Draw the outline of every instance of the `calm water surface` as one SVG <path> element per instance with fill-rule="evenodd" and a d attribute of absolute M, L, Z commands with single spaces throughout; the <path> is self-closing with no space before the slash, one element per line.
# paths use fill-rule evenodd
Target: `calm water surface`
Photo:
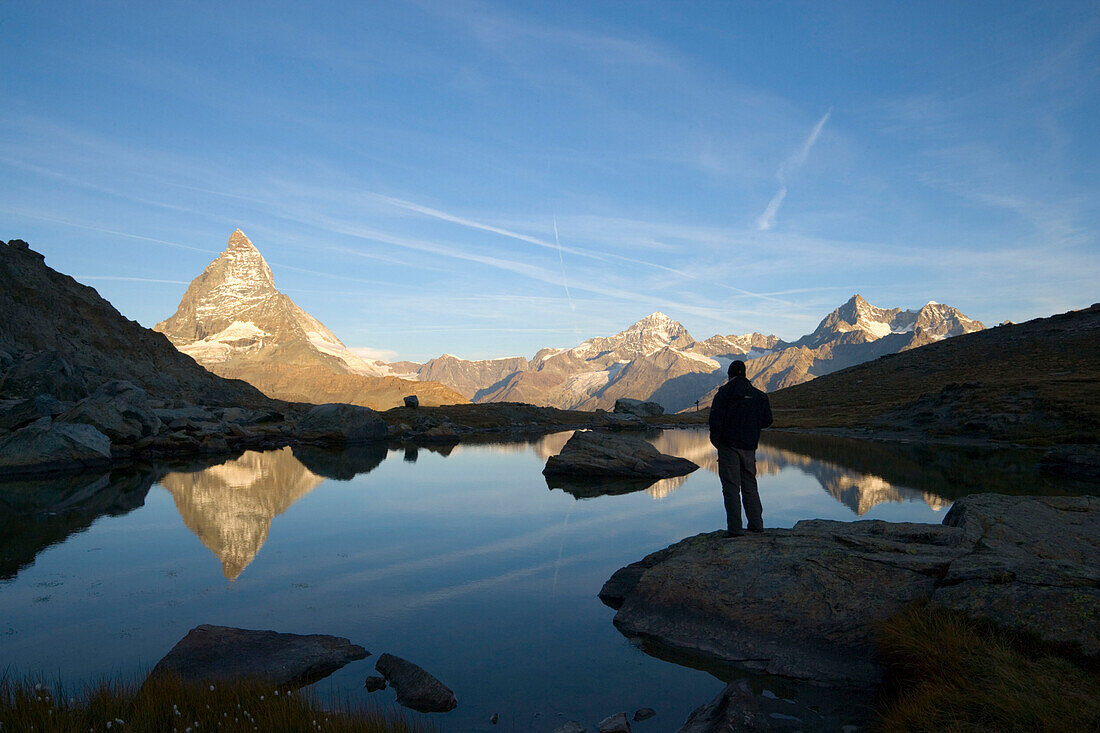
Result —
<path fill-rule="evenodd" d="M 714 675 L 647 656 L 617 632 L 596 593 L 616 569 L 686 536 L 725 526 L 714 454 L 705 433 L 679 430 L 649 436 L 662 451 L 690 458 L 703 467 L 688 477 L 659 482 L 642 491 L 600 496 L 549 488 L 540 473 L 547 457 L 558 452 L 570 433 L 553 434 L 528 443 L 360 449 L 341 454 L 286 449 L 246 454 L 218 465 L 171 472 L 159 478 L 133 511 L 59 528 L 48 519 L 19 535 L 20 548 L 6 553 L 6 580 L 0 580 L 0 665 L 12 672 L 80 682 L 110 676 L 139 679 L 191 628 L 202 623 L 347 637 L 371 650 L 373 657 L 349 665 L 315 687 L 353 701 L 395 706 L 392 690 L 367 694 L 362 685 L 379 653 L 390 652 L 420 664 L 454 689 L 460 704 L 454 712 L 427 717 L 441 730 L 548 730 L 571 718 L 591 724 L 614 712 L 652 706 L 660 714 L 638 730 L 672 730 L 724 685 Z M 757 454 L 766 525 L 785 528 L 807 518 L 940 522 L 950 504 L 938 473 L 919 459 L 902 459 L 893 472 L 911 479 L 908 487 L 834 459 L 815 458 L 812 445 L 796 440 L 793 448 L 765 444 Z M 500 713 L 500 726 L 487 723 L 492 713 Z"/>

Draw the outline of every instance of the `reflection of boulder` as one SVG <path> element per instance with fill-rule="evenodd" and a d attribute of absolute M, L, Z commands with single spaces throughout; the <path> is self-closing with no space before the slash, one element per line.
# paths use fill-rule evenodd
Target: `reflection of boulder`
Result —
<path fill-rule="evenodd" d="M 293 449 L 293 456 L 311 472 L 325 478 L 346 481 L 353 479 L 356 475 L 368 473 L 378 466 L 387 457 L 388 449 L 384 443 L 373 443 L 338 449 L 330 449 L 308 446 L 298 446 Z"/>
<path fill-rule="evenodd" d="M 288 446 L 278 450 L 262 452 L 247 451 L 238 458 L 194 473 L 170 472 L 160 482 L 172 495 L 184 523 L 222 563 L 225 576 L 234 580 L 249 565 L 266 540 L 272 519 L 285 511 L 298 500 L 325 480 L 309 470 L 297 459 Z"/>
<path fill-rule="evenodd" d="M 41 480 L 4 481 L 0 494 L 0 579 L 14 577 L 19 570 L 33 562 L 38 552 L 87 528 L 101 515 L 120 516 L 142 506 L 155 477 L 151 470 L 119 470 L 107 473 L 70 475 Z"/>
<path fill-rule="evenodd" d="M 545 476 L 548 488 L 562 490 L 570 494 L 577 499 L 586 499 L 610 495 L 620 495 L 632 493 L 648 489 L 657 482 L 653 479 L 621 478 L 613 477 L 591 478 L 568 476 Z"/>

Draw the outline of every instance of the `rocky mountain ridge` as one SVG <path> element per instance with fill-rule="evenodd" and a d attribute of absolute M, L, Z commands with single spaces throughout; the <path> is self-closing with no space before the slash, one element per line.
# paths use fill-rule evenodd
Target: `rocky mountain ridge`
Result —
<path fill-rule="evenodd" d="M 620 396 L 655 401 L 672 412 L 708 405 L 716 389 L 725 381 L 728 364 L 735 359 L 746 360 L 749 377 L 762 389 L 773 391 L 890 353 L 895 353 L 984 328 L 981 323 L 967 317 L 953 307 L 932 302 L 917 310 L 875 308 L 858 294 L 824 318 L 814 332 L 790 343 L 765 334 L 717 335 L 698 342 L 682 324 L 657 311 L 612 336 L 591 338 L 572 348 L 542 349 L 528 360 L 523 357 L 489 360 L 464 360 L 448 354 L 421 364 L 406 362 L 392 365 L 419 379 L 435 379 L 454 388 L 475 402 L 518 401 L 564 409 L 610 409 Z"/>
<path fill-rule="evenodd" d="M 276 288 L 270 267 L 246 235 L 238 228 L 230 237 L 226 249 L 191 282 L 174 315 L 153 327 L 166 335 L 177 348 L 217 375 L 245 380 L 269 396 L 281 399 L 316 403 L 344 402 L 382 409 L 399 405 L 405 395 L 417 394 L 422 404 L 434 405 L 459 403 L 467 400 L 450 388 L 429 380 L 412 383 L 394 376 L 394 370 L 383 362 L 363 359 L 347 348 L 336 335 Z"/>

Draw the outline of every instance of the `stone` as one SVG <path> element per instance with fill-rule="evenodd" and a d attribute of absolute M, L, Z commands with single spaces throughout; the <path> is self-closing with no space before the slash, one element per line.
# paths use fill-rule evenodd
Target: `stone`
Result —
<path fill-rule="evenodd" d="M 494 725 L 498 724 L 499 720 L 499 714 L 497 713 L 493 713 L 490 718 L 490 722 L 493 726 Z"/>
<path fill-rule="evenodd" d="M 543 474 L 548 477 L 573 476 L 588 478 L 602 476 L 657 479 L 685 475 L 697 469 L 698 465 L 686 459 L 660 453 L 649 443 L 641 438 L 590 431 L 577 431 L 567 442 L 559 455 L 548 458 Z"/>
<path fill-rule="evenodd" d="M 598 723 L 597 729 L 599 733 L 630 733 L 630 726 L 625 712 L 620 712 L 604 719 Z"/>
<path fill-rule="evenodd" d="M 110 441 L 107 437 L 90 425 L 67 424 L 55 422 L 48 417 L 44 417 L 0 439 L 0 474 L 7 476 L 69 471 L 108 464 L 112 457 Z"/>
<path fill-rule="evenodd" d="M 656 716 L 656 712 L 653 708 L 643 707 L 635 711 L 633 719 L 636 722 L 644 721 Z"/>
<path fill-rule="evenodd" d="M 331 403 L 314 406 L 307 414 L 297 421 L 296 428 L 299 438 L 305 442 L 354 444 L 381 440 L 386 437 L 386 425 L 382 418 L 372 409 L 365 407 L 340 403 Z"/>
<path fill-rule="evenodd" d="M 552 733 L 586 733 L 587 729 L 582 725 L 575 721 L 567 721 L 567 722 L 553 730 Z"/>
<path fill-rule="evenodd" d="M 80 423 L 91 425 L 109 437 L 113 442 L 128 443 L 159 433 L 163 428 L 163 423 L 152 408 L 145 390 L 125 380 L 112 380 L 102 384 L 89 396 L 58 417 L 61 422 Z"/>
<path fill-rule="evenodd" d="M 397 693 L 397 701 L 404 706 L 419 712 L 446 712 L 454 709 L 458 703 L 453 692 L 436 678 L 416 664 L 384 652 L 378 659 L 375 666 Z"/>
<path fill-rule="evenodd" d="M 54 417 L 68 409 L 72 404 L 59 401 L 49 394 L 42 394 L 30 399 L 6 401 L 0 408 L 0 432 L 13 431 L 25 426 L 43 417 Z"/>
<path fill-rule="evenodd" d="M 19 360 L 0 377 L 0 398 L 32 398 L 40 394 L 50 394 L 61 400 L 76 401 L 88 395 L 88 386 L 84 374 L 56 352 L 44 351 Z"/>
<path fill-rule="evenodd" d="M 368 676 L 365 681 L 365 688 L 368 693 L 378 691 L 386 688 L 386 679 L 380 676 Z"/>
<path fill-rule="evenodd" d="M 403 398 L 404 406 L 408 408 L 415 409 L 419 407 L 419 398 L 415 395 L 408 395 Z"/>
<path fill-rule="evenodd" d="M 662 416 L 665 411 L 663 406 L 656 402 L 625 398 L 620 398 L 615 401 L 613 412 L 615 413 L 635 415 L 639 417 L 655 417 Z"/>
<path fill-rule="evenodd" d="M 303 635 L 208 625 L 200 625 L 189 631 L 153 669 L 149 676 L 172 675 L 189 682 L 216 680 L 249 679 L 261 680 L 278 689 L 299 688 L 325 678 L 351 661 L 366 658 L 370 652 L 344 638 L 325 635 Z"/>
<path fill-rule="evenodd" d="M 678 733 L 735 733 L 772 730 L 768 717 L 760 712 L 754 693 L 746 680 L 742 679 L 730 683 L 710 702 L 703 705 L 693 711 Z"/>
<path fill-rule="evenodd" d="M 953 609 L 1004 628 L 1034 636 L 1063 652 L 1095 661 L 1100 655 L 1094 620 L 1100 615 L 1100 503 L 1099 497 L 1038 497 L 977 494 L 958 499 L 941 526 L 877 521 L 841 522 L 808 519 L 789 530 L 778 529 L 728 542 L 715 532 L 691 537 L 617 571 L 599 592 L 602 600 L 617 611 L 614 623 L 625 635 L 646 640 L 651 648 L 707 662 L 719 661 L 746 669 L 824 684 L 866 688 L 880 682 L 882 671 L 873 658 L 873 626 L 918 601 Z"/>

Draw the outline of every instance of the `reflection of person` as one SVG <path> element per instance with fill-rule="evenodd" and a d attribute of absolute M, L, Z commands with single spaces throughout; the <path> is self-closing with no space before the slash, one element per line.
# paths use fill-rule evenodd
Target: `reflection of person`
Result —
<path fill-rule="evenodd" d="M 709 417 L 710 441 L 718 450 L 718 472 L 721 483 L 727 519 L 728 536 L 738 536 L 742 533 L 741 510 L 743 504 L 749 532 L 763 532 L 762 509 L 757 485 L 755 453 L 761 430 L 772 424 L 772 415 L 767 395 L 754 387 L 746 377 L 746 367 L 744 361 L 733 361 L 728 368 L 729 381 L 720 388 L 714 398 Z"/>

